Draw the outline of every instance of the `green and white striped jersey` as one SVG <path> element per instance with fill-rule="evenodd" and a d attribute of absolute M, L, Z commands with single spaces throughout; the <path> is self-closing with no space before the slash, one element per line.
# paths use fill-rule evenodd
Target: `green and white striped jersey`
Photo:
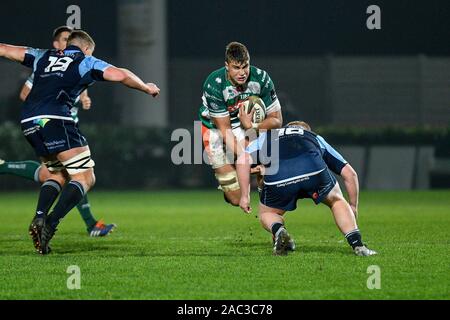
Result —
<path fill-rule="evenodd" d="M 211 73 L 206 80 L 203 87 L 202 105 L 199 110 L 199 118 L 206 127 L 211 128 L 216 128 L 211 118 L 230 117 L 231 126 L 233 129 L 240 126 L 240 121 L 238 117 L 239 111 L 239 103 L 253 95 L 258 96 L 262 99 L 266 106 L 266 114 L 281 110 L 281 106 L 277 97 L 274 85 L 268 73 L 263 70 L 250 65 L 250 73 L 247 82 L 244 86 L 234 86 L 228 79 L 226 69 L 227 68 L 223 67 Z"/>

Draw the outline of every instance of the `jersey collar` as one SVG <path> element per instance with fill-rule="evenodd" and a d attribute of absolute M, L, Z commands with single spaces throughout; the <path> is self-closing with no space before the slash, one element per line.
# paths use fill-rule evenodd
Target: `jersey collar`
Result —
<path fill-rule="evenodd" d="M 77 46 L 73 45 L 69 45 L 64 51 L 66 53 L 82 52 L 80 48 Z"/>

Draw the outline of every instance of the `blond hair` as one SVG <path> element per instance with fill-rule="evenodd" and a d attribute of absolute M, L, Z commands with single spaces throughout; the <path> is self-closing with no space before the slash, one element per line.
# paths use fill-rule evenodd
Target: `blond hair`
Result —
<path fill-rule="evenodd" d="M 311 128 L 309 124 L 303 121 L 292 121 L 287 124 L 287 126 L 296 126 L 301 127 L 306 130 L 311 131 Z"/>
<path fill-rule="evenodd" d="M 86 32 L 82 30 L 76 30 L 72 31 L 68 39 L 67 43 L 68 47 L 70 45 L 74 45 L 79 44 L 77 45 L 87 46 L 91 49 L 95 49 L 95 43 L 92 37 Z"/>

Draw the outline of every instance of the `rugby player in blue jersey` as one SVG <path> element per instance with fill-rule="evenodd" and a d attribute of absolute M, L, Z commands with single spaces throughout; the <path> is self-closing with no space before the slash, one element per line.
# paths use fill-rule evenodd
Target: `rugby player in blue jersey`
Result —
<path fill-rule="evenodd" d="M 50 173 L 46 166 L 38 162 L 32 160 L 18 161 L 7 161 L 0 159 L 0 174 L 8 174 L 13 175 L 38 182 L 43 183 L 50 177 Z M 105 224 L 101 219 L 97 220 L 91 211 L 91 206 L 86 195 L 76 206 L 86 226 L 88 235 L 92 237 L 104 237 L 113 231 L 116 226 L 115 224 Z M 53 31 L 53 49 L 65 50 L 68 38 L 73 29 L 67 26 L 60 26 Z M 75 104 L 71 109 L 71 115 L 75 122 L 78 122 L 78 112 L 80 102 L 83 110 L 89 110 L 91 106 L 91 100 L 88 94 L 87 89 L 80 94 L 79 103 Z M 20 99 L 25 102 L 33 86 L 34 74 L 33 72 L 23 86 L 20 93 Z"/>
<path fill-rule="evenodd" d="M 285 227 L 283 215 L 288 211 L 295 211 L 297 199 L 312 198 L 316 204 L 323 203 L 330 207 L 337 226 L 344 235 L 356 255 L 361 256 L 369 256 L 377 253 L 367 248 L 362 242 L 361 235 L 356 222 L 357 217 L 359 189 L 358 180 L 356 173 L 349 163 L 321 137 L 312 132 L 308 124 L 301 121 L 295 121 L 290 123 L 282 129 L 272 130 L 262 133 L 258 139 L 253 141 L 240 156 L 237 163 L 237 171 L 241 192 L 240 206 L 245 213 L 251 212 L 249 178 L 251 164 L 259 161 L 265 165 L 260 166 L 261 172 L 264 176 L 264 185 L 260 195 L 259 216 L 262 226 L 273 235 L 274 243 L 273 251 L 275 255 L 285 255 L 289 251 L 295 250 L 295 245 Z M 343 178 L 349 197 L 350 205 L 346 200 L 343 195 L 336 179 L 331 172 L 339 175 Z"/>
<path fill-rule="evenodd" d="M 160 90 L 154 83 L 145 83 L 131 71 L 113 66 L 92 56 L 95 46 L 94 40 L 85 31 L 77 30 L 71 33 L 68 39 L 67 47 L 63 50 L 50 49 L 46 50 L 0 44 L 0 56 L 18 62 L 33 69 L 34 79 L 33 86 L 21 109 L 21 123 L 24 136 L 50 171 L 50 177 L 41 187 L 35 215 L 29 229 L 34 243 L 38 243 L 38 250 L 42 255 L 50 252 L 49 243 L 56 231 L 59 223 L 72 208 L 76 206 L 95 183 L 94 165 L 88 143 L 70 114 L 70 110 L 79 95 L 96 81 L 106 81 L 119 82 L 130 88 L 139 90 L 156 98 Z M 59 194 L 59 198 L 49 215 L 50 209 Z"/>

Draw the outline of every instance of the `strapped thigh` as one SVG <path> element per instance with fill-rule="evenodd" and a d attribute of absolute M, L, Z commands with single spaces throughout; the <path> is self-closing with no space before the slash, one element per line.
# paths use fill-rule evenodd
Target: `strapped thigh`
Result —
<path fill-rule="evenodd" d="M 62 162 L 62 163 L 69 174 L 70 175 L 74 175 L 80 173 L 82 173 L 94 167 L 95 166 L 95 162 L 91 159 L 91 155 L 90 150 L 86 150 L 70 159 Z"/>
<path fill-rule="evenodd" d="M 225 192 L 235 191 L 240 189 L 239 183 L 237 178 L 237 174 L 235 170 L 230 172 L 224 173 L 216 173 L 215 176 L 219 183 L 221 189 Z"/>

